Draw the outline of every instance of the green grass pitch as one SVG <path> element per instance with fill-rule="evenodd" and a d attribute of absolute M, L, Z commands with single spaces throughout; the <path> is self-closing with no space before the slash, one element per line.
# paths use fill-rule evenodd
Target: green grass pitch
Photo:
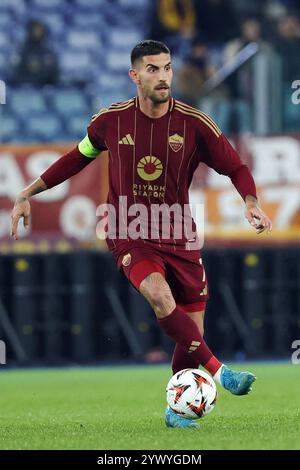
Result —
<path fill-rule="evenodd" d="M 246 368 L 254 372 L 258 378 L 249 396 L 236 397 L 220 389 L 216 407 L 210 415 L 198 421 L 201 425 L 201 429 L 167 429 L 164 424 L 165 386 L 171 375 L 169 368 L 164 366 L 132 367 L 49 369 L 0 371 L 0 402 L 1 410 L 0 449 L 93 449 L 97 450 L 136 449 L 184 450 L 225 449 L 300 449 L 300 366 L 289 364 L 261 364 L 247 364 Z M 246 366 L 235 367 L 242 371 Z"/>

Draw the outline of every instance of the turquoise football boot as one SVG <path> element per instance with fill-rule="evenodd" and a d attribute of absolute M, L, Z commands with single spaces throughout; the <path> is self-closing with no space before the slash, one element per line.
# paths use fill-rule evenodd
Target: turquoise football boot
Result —
<path fill-rule="evenodd" d="M 166 408 L 165 417 L 165 422 L 167 427 L 176 428 L 198 428 L 200 427 L 198 423 L 194 422 L 194 421 L 183 417 L 176 413 L 169 407 Z"/>
<path fill-rule="evenodd" d="M 232 370 L 225 366 L 223 366 L 221 372 L 221 378 L 220 376 L 222 386 L 233 394 L 236 395 L 244 395 L 249 393 L 252 389 L 251 385 L 256 379 L 255 375 L 249 372 L 236 372 Z"/>

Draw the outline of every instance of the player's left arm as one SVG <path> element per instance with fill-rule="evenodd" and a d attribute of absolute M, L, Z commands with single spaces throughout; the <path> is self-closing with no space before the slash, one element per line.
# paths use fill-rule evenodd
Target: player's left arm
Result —
<path fill-rule="evenodd" d="M 199 140 L 201 148 L 201 153 L 204 158 L 204 162 L 220 174 L 228 176 L 239 193 L 245 202 L 245 216 L 251 226 L 255 228 L 257 234 L 264 232 L 270 233 L 272 229 L 272 224 L 269 218 L 259 206 L 257 198 L 256 186 L 252 175 L 247 165 L 242 162 L 238 154 L 224 135 L 217 127 L 214 123 L 208 126 L 202 122 L 201 128 L 201 132 Z"/>

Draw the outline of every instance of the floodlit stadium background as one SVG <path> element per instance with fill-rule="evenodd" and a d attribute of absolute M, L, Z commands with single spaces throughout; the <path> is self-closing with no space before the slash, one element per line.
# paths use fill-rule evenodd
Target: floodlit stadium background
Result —
<path fill-rule="evenodd" d="M 7 348 L 6 364 L 51 364 L 121 362 L 139 361 L 148 363 L 167 362 L 172 351 L 172 344 L 160 331 L 149 306 L 117 272 L 112 259 L 96 236 L 96 207 L 105 200 L 107 191 L 107 156 L 99 159 L 77 176 L 32 201 L 33 220 L 29 232 L 21 231 L 21 240 L 16 242 L 9 239 L 10 210 L 19 191 L 42 172 L 52 162 L 82 139 L 91 116 L 101 108 L 135 95 L 135 90 L 127 75 L 130 51 L 139 40 L 149 37 L 165 41 L 172 49 L 175 74 L 174 95 L 211 115 L 233 143 L 253 171 L 262 207 L 274 221 L 273 235 L 256 236 L 244 219 L 242 201 L 228 179 L 202 167 L 197 170 L 191 191 L 191 201 L 204 201 L 206 209 L 206 234 L 204 254 L 211 295 L 206 317 L 206 337 L 213 350 L 224 359 L 291 358 L 292 343 L 300 337 L 300 254 L 300 47 L 299 2 L 291 0 L 185 1 L 181 19 L 175 14 L 173 1 L 122 0 L 0 0 L 0 336 Z M 27 26 L 33 19 L 47 26 L 47 35 L 42 53 L 44 66 L 41 71 L 31 43 L 24 49 Z M 27 74 L 23 59 L 27 53 L 31 59 L 31 73 Z M 241 38 L 241 27 L 247 36 Z"/>

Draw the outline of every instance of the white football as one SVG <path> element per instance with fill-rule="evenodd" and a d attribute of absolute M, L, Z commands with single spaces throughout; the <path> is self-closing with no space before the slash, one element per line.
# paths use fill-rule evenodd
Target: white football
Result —
<path fill-rule="evenodd" d="M 199 369 L 185 369 L 176 373 L 170 380 L 167 385 L 167 400 L 168 404 L 173 411 L 188 419 L 197 419 L 203 417 L 212 411 L 216 403 L 217 397 L 217 391 L 215 383 L 211 377 L 205 372 Z"/>

